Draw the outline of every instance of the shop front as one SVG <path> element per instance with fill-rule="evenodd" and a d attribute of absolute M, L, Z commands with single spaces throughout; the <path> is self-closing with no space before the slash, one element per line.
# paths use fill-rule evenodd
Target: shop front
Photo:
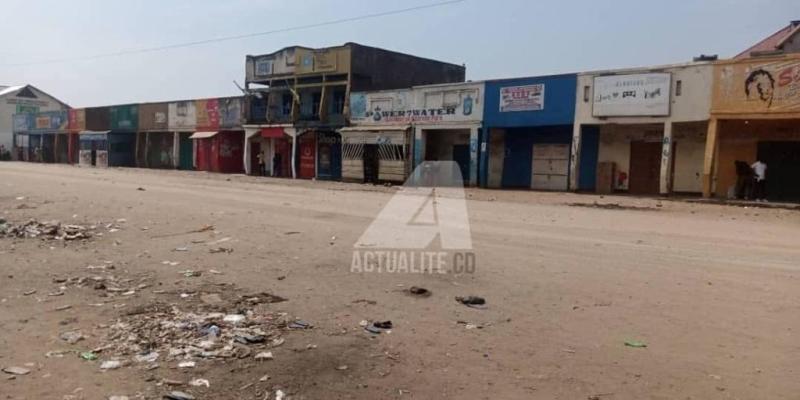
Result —
<path fill-rule="evenodd" d="M 244 131 L 198 131 L 191 135 L 190 139 L 194 140 L 196 169 L 202 171 L 222 173 L 241 173 L 245 171 L 242 164 L 243 156 Z"/>
<path fill-rule="evenodd" d="M 380 182 L 381 173 L 395 181 L 402 176 L 407 178 L 417 166 L 428 161 L 454 162 L 458 167 L 453 169 L 455 184 L 476 185 L 478 168 L 478 139 L 482 121 L 484 83 L 468 83 L 421 86 L 400 90 L 353 93 L 350 101 L 352 129 L 343 130 L 343 163 L 348 171 L 342 176 L 357 179 L 371 180 L 377 175 Z M 359 174 L 354 171 L 360 168 L 363 172 Z M 374 171 L 375 164 L 380 168 Z"/>
<path fill-rule="evenodd" d="M 15 139 L 17 145 L 18 159 L 32 162 L 53 163 L 69 163 L 69 149 L 68 111 L 49 111 L 29 114 L 17 114 L 13 116 L 13 124 Z"/>
<path fill-rule="evenodd" d="M 341 129 L 342 145 L 342 177 L 344 181 L 379 184 L 383 182 L 402 183 L 408 178 L 411 162 L 411 143 L 412 133 L 409 125 L 387 126 L 356 126 Z"/>
<path fill-rule="evenodd" d="M 600 193 L 626 193 L 638 195 L 663 195 L 672 194 L 699 195 L 702 190 L 702 157 L 710 107 L 712 64 L 706 61 L 686 64 L 642 69 L 597 72 L 579 74 L 577 78 L 575 116 L 573 130 L 570 172 L 570 186 L 572 190 L 588 191 Z"/>
<path fill-rule="evenodd" d="M 800 131 L 800 55 L 776 57 L 759 57 L 733 61 L 723 61 L 716 63 L 714 71 L 714 90 L 704 160 L 704 196 L 709 197 L 749 199 L 764 199 L 772 201 L 800 202 Z M 767 165 L 763 184 L 751 167 L 757 160 Z M 767 193 L 756 193 L 757 186 Z"/>
<path fill-rule="evenodd" d="M 191 170 L 195 169 L 195 141 L 191 139 L 196 131 L 197 117 L 195 101 L 177 101 L 168 104 L 168 113 L 167 122 L 170 132 L 173 132 L 177 137 L 177 150 L 173 153 L 178 156 L 174 161 L 179 169 L 184 170 Z"/>
<path fill-rule="evenodd" d="M 170 131 L 168 121 L 169 108 L 168 103 L 148 103 L 139 105 L 138 116 L 139 117 L 136 150 L 136 166 L 147 168 L 176 168 L 178 156 L 177 152 L 179 135 Z"/>
<path fill-rule="evenodd" d="M 563 191 L 568 190 L 568 180 L 572 134 L 574 117 L 576 75 L 559 75 L 490 81 L 486 82 L 486 87 L 483 130 L 481 145 L 481 186 L 493 188 L 520 188 Z"/>
<path fill-rule="evenodd" d="M 338 133 L 334 131 L 317 131 L 317 178 L 321 180 L 342 180 L 342 136 Z"/>
<path fill-rule="evenodd" d="M 110 131 L 84 131 L 79 133 L 79 166 L 108 167 L 108 153 L 107 136 Z"/>
<path fill-rule="evenodd" d="M 245 130 L 246 137 L 245 162 L 247 169 L 247 174 L 251 175 L 290 178 L 292 174 L 291 162 L 292 136 L 289 134 L 295 131 L 290 125 L 258 128 L 247 126 Z M 259 163 L 259 155 L 263 163 L 263 169 Z"/>

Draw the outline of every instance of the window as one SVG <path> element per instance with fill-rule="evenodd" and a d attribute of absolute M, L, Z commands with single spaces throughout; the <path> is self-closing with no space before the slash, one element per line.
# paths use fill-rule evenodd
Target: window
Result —
<path fill-rule="evenodd" d="M 591 89 L 590 86 L 587 85 L 583 87 L 583 101 L 585 102 L 589 102 L 590 100 L 590 93 Z"/>
<path fill-rule="evenodd" d="M 676 82 L 675 95 L 677 96 L 681 96 L 682 92 L 682 82 L 681 80 L 677 80 Z"/>
<path fill-rule="evenodd" d="M 292 107 L 293 97 L 291 93 L 284 93 L 282 96 L 282 103 L 281 112 L 283 116 L 287 116 L 291 114 Z"/>
<path fill-rule="evenodd" d="M 341 90 L 337 90 L 339 91 L 334 91 L 333 96 L 332 107 L 332 114 L 343 114 L 344 110 L 345 98 L 345 91 Z"/>

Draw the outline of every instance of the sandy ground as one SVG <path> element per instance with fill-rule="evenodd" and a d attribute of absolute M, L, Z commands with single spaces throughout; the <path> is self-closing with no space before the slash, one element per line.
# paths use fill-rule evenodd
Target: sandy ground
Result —
<path fill-rule="evenodd" d="M 736 207 L 654 199 L 513 191 L 468 190 L 468 207 L 477 266 L 475 274 L 422 275 L 350 272 L 353 244 L 397 189 L 326 182 L 300 182 L 214 174 L 126 169 L 101 170 L 66 166 L 0 163 L 0 213 L 11 222 L 56 219 L 71 223 L 119 222 L 120 230 L 80 243 L 0 238 L 0 367 L 18 366 L 32 370 L 26 375 L 0 374 L 0 397 L 7 399 L 107 399 L 112 395 L 157 399 L 172 390 L 186 391 L 199 399 L 272 399 L 278 389 L 297 399 L 798 399 L 800 346 L 800 211 Z M 314 329 L 284 331 L 285 344 L 273 349 L 274 361 L 198 359 L 196 368 L 178 369 L 175 362 L 163 361 L 156 370 L 134 364 L 115 370 L 101 372 L 98 361 L 85 361 L 75 354 L 100 346 L 106 328 L 134 307 L 157 303 L 186 308 L 194 304 L 179 294 L 198 292 L 232 296 L 265 291 L 288 299 L 267 309 L 311 322 Z M 51 296 L 60 280 L 96 274 L 86 266 L 112 262 L 117 275 L 153 284 L 129 296 L 100 297 L 102 290 L 67 287 L 62 296 Z M 361 320 L 393 320 L 391 334 L 370 335 L 358 325 Z M 487 309 L 466 308 L 453 299 L 463 294 L 486 297 Z M 59 339 L 61 332 L 80 329 L 88 338 L 71 346 Z M 209 379 L 210 388 L 166 385 L 165 379 L 186 382 L 196 378 Z M 210 254 L 205 243 L 226 239 L 233 253 Z M 402 292 L 413 284 L 433 291 L 429 298 L 413 298 Z M 158 237 L 192 230 L 212 224 L 215 231 Z M 620 210 L 574 206 L 595 204 L 620 204 Z M 186 278 L 180 270 L 220 271 Z M 647 343 L 646 349 L 625 346 L 630 339 Z M 46 357 L 47 351 L 70 350 L 64 357 Z"/>

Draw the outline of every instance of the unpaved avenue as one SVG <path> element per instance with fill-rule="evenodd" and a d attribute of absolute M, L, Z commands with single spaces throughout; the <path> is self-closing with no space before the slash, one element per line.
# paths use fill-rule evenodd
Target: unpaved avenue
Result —
<path fill-rule="evenodd" d="M 37 240 L 0 239 L 0 366 L 22 366 L 33 371 L 10 381 L 1 375 L 0 392 L 7 399 L 105 399 L 114 394 L 155 398 L 175 389 L 193 393 L 199 399 L 260 399 L 280 388 L 294 398 L 515 399 L 683 399 L 796 399 L 800 389 L 797 377 L 800 354 L 800 212 L 731 207 L 606 196 L 470 190 L 468 204 L 478 268 L 472 275 L 351 274 L 352 246 L 395 189 L 320 182 L 292 182 L 248 177 L 145 170 L 98 170 L 64 166 L 0 163 L 0 209 L 11 222 L 31 218 L 83 222 L 127 220 L 121 229 L 84 244 L 54 245 Z M 98 361 L 85 361 L 72 354 L 48 358 L 45 352 L 62 349 L 83 351 L 100 345 L 107 326 L 133 307 L 158 303 L 190 308 L 196 298 L 182 299 L 179 294 L 217 292 L 224 298 L 265 291 L 290 299 L 268 309 L 312 322 L 315 329 L 283 332 L 286 343 L 274 349 L 275 360 L 198 360 L 196 369 L 177 369 L 175 362 L 162 360 L 153 371 L 137 365 L 101 373 Z M 115 274 L 132 279 L 142 277 L 155 284 L 130 296 L 105 296 L 100 289 L 67 287 L 63 296 L 47 296 L 59 287 L 55 280 L 94 274 L 85 267 L 112 260 Z M 360 320 L 393 320 L 393 332 L 372 338 L 358 325 Z M 454 296 L 472 294 L 487 298 L 488 310 L 474 310 L 454 302 Z M 188 381 L 195 378 L 209 379 L 212 388 L 168 387 L 162 380 Z M 641 207 L 645 210 L 610 210 L 566 205 L 597 202 Z M 79 328 L 88 338 L 71 346 L 59 339 L 59 333 Z M 204 243 L 226 238 L 234 253 L 211 254 Z M 432 297 L 420 299 L 404 295 L 401 290 L 416 284 L 432 290 Z M 151 237 L 196 230 L 209 223 L 216 231 L 161 237 Z M 625 347 L 625 340 L 645 341 L 647 349 Z M 189 269 L 204 271 L 201 277 L 186 277 L 179 272 Z M 456 321 L 480 325 L 483 329 L 467 329 Z M 188 245 L 188 252 L 172 251 Z"/>

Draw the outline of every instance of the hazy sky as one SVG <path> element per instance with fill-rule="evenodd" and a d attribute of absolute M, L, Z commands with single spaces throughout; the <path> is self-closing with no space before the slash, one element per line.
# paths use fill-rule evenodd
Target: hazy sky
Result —
<path fill-rule="evenodd" d="M 244 55 L 268 53 L 290 45 L 321 47 L 351 41 L 466 65 L 468 78 L 473 80 L 683 62 L 701 53 L 730 57 L 794 19 L 800 19 L 800 0 L 568 0 L 550 1 L 526 0 L 469 0 L 453 5 L 338 25 L 193 47 L 101 59 L 23 66 L 7 65 L 77 57 L 291 27 L 433 3 L 438 0 L 42 0 L 2 0 L 0 7 L 0 84 L 31 83 L 75 107 L 233 95 L 240 93 L 231 81 L 244 81 Z"/>

